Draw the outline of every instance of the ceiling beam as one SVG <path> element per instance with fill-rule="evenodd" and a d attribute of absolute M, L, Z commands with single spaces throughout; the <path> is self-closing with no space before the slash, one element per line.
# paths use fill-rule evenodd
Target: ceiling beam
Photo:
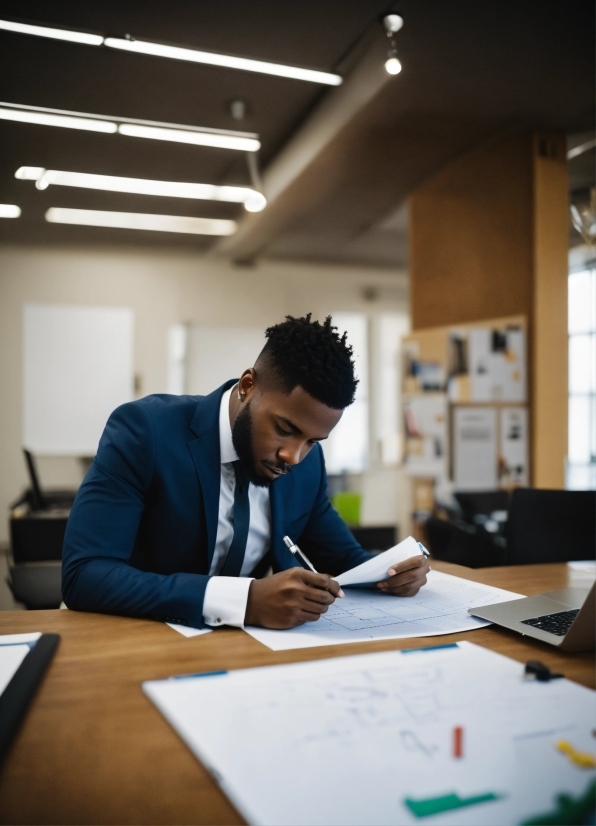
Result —
<path fill-rule="evenodd" d="M 341 159 L 333 150 L 334 144 L 343 140 L 354 128 L 354 120 L 388 83 L 400 82 L 385 71 L 386 43 L 380 38 L 367 51 L 341 86 L 327 92 L 322 101 L 263 172 L 263 190 L 269 204 L 263 212 L 244 215 L 236 233 L 215 245 L 212 250 L 214 254 L 227 256 L 237 261 L 251 261 L 265 251 L 268 244 L 293 221 L 314 208 L 338 182 L 337 177 L 341 169 Z"/>

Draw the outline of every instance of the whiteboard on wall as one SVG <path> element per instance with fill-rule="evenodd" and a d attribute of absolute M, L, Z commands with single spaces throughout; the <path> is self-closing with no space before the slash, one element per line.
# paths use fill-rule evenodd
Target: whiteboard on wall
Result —
<path fill-rule="evenodd" d="M 35 454 L 89 456 L 94 455 L 107 418 L 116 407 L 134 398 L 133 338 L 134 316 L 132 310 L 125 308 L 84 307 L 28 304 L 24 306 L 24 364 L 23 445 Z"/>
<path fill-rule="evenodd" d="M 185 382 L 186 392 L 195 395 L 207 395 L 228 380 L 240 377 L 244 370 L 253 366 L 266 341 L 264 331 L 260 328 L 230 327 L 189 325 L 186 344 L 186 373 Z"/>

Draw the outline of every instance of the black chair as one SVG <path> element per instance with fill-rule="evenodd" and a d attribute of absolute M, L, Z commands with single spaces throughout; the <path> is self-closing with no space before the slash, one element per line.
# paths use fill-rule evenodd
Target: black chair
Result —
<path fill-rule="evenodd" d="M 433 558 L 466 566 L 472 568 L 478 568 L 498 566 L 504 564 L 505 556 L 504 541 L 500 539 L 495 541 L 492 537 L 469 526 L 431 517 L 425 523 L 425 533 Z"/>
<path fill-rule="evenodd" d="M 510 501 L 508 492 L 503 490 L 487 490 L 489 491 L 466 492 L 457 492 L 453 494 L 461 509 L 464 521 L 470 524 L 474 524 L 477 516 L 489 516 L 493 513 L 499 511 L 508 511 Z"/>
<path fill-rule="evenodd" d="M 510 504 L 508 525 L 507 564 L 525 564 L 558 562 L 587 559 L 594 559 L 596 550 L 596 491 L 543 490 L 519 488 L 513 492 Z"/>

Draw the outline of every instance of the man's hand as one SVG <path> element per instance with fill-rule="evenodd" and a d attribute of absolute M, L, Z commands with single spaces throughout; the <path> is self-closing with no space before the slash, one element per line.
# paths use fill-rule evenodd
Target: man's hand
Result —
<path fill-rule="evenodd" d="M 377 588 L 384 593 L 400 596 L 414 596 L 426 582 L 426 575 L 430 569 L 427 559 L 424 555 L 418 555 L 408 559 L 398 564 L 392 566 L 388 571 L 389 579 L 377 583 Z"/>
<path fill-rule="evenodd" d="M 295 567 L 259 580 L 252 580 L 250 587 L 244 624 L 276 629 L 285 629 L 294 627 L 310 621 L 315 621 L 326 612 L 337 596 L 344 596 L 339 584 L 328 575 L 311 572 L 301 568 Z"/>

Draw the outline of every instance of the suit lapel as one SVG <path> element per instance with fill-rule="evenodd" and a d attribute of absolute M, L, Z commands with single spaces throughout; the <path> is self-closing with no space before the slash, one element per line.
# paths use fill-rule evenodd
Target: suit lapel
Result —
<path fill-rule="evenodd" d="M 190 427 L 197 437 L 187 443 L 197 474 L 203 499 L 207 531 L 208 553 L 208 571 L 212 562 L 217 534 L 221 469 L 220 464 L 219 411 L 223 393 L 237 381 L 232 379 L 212 393 L 200 399 L 197 405 Z"/>

